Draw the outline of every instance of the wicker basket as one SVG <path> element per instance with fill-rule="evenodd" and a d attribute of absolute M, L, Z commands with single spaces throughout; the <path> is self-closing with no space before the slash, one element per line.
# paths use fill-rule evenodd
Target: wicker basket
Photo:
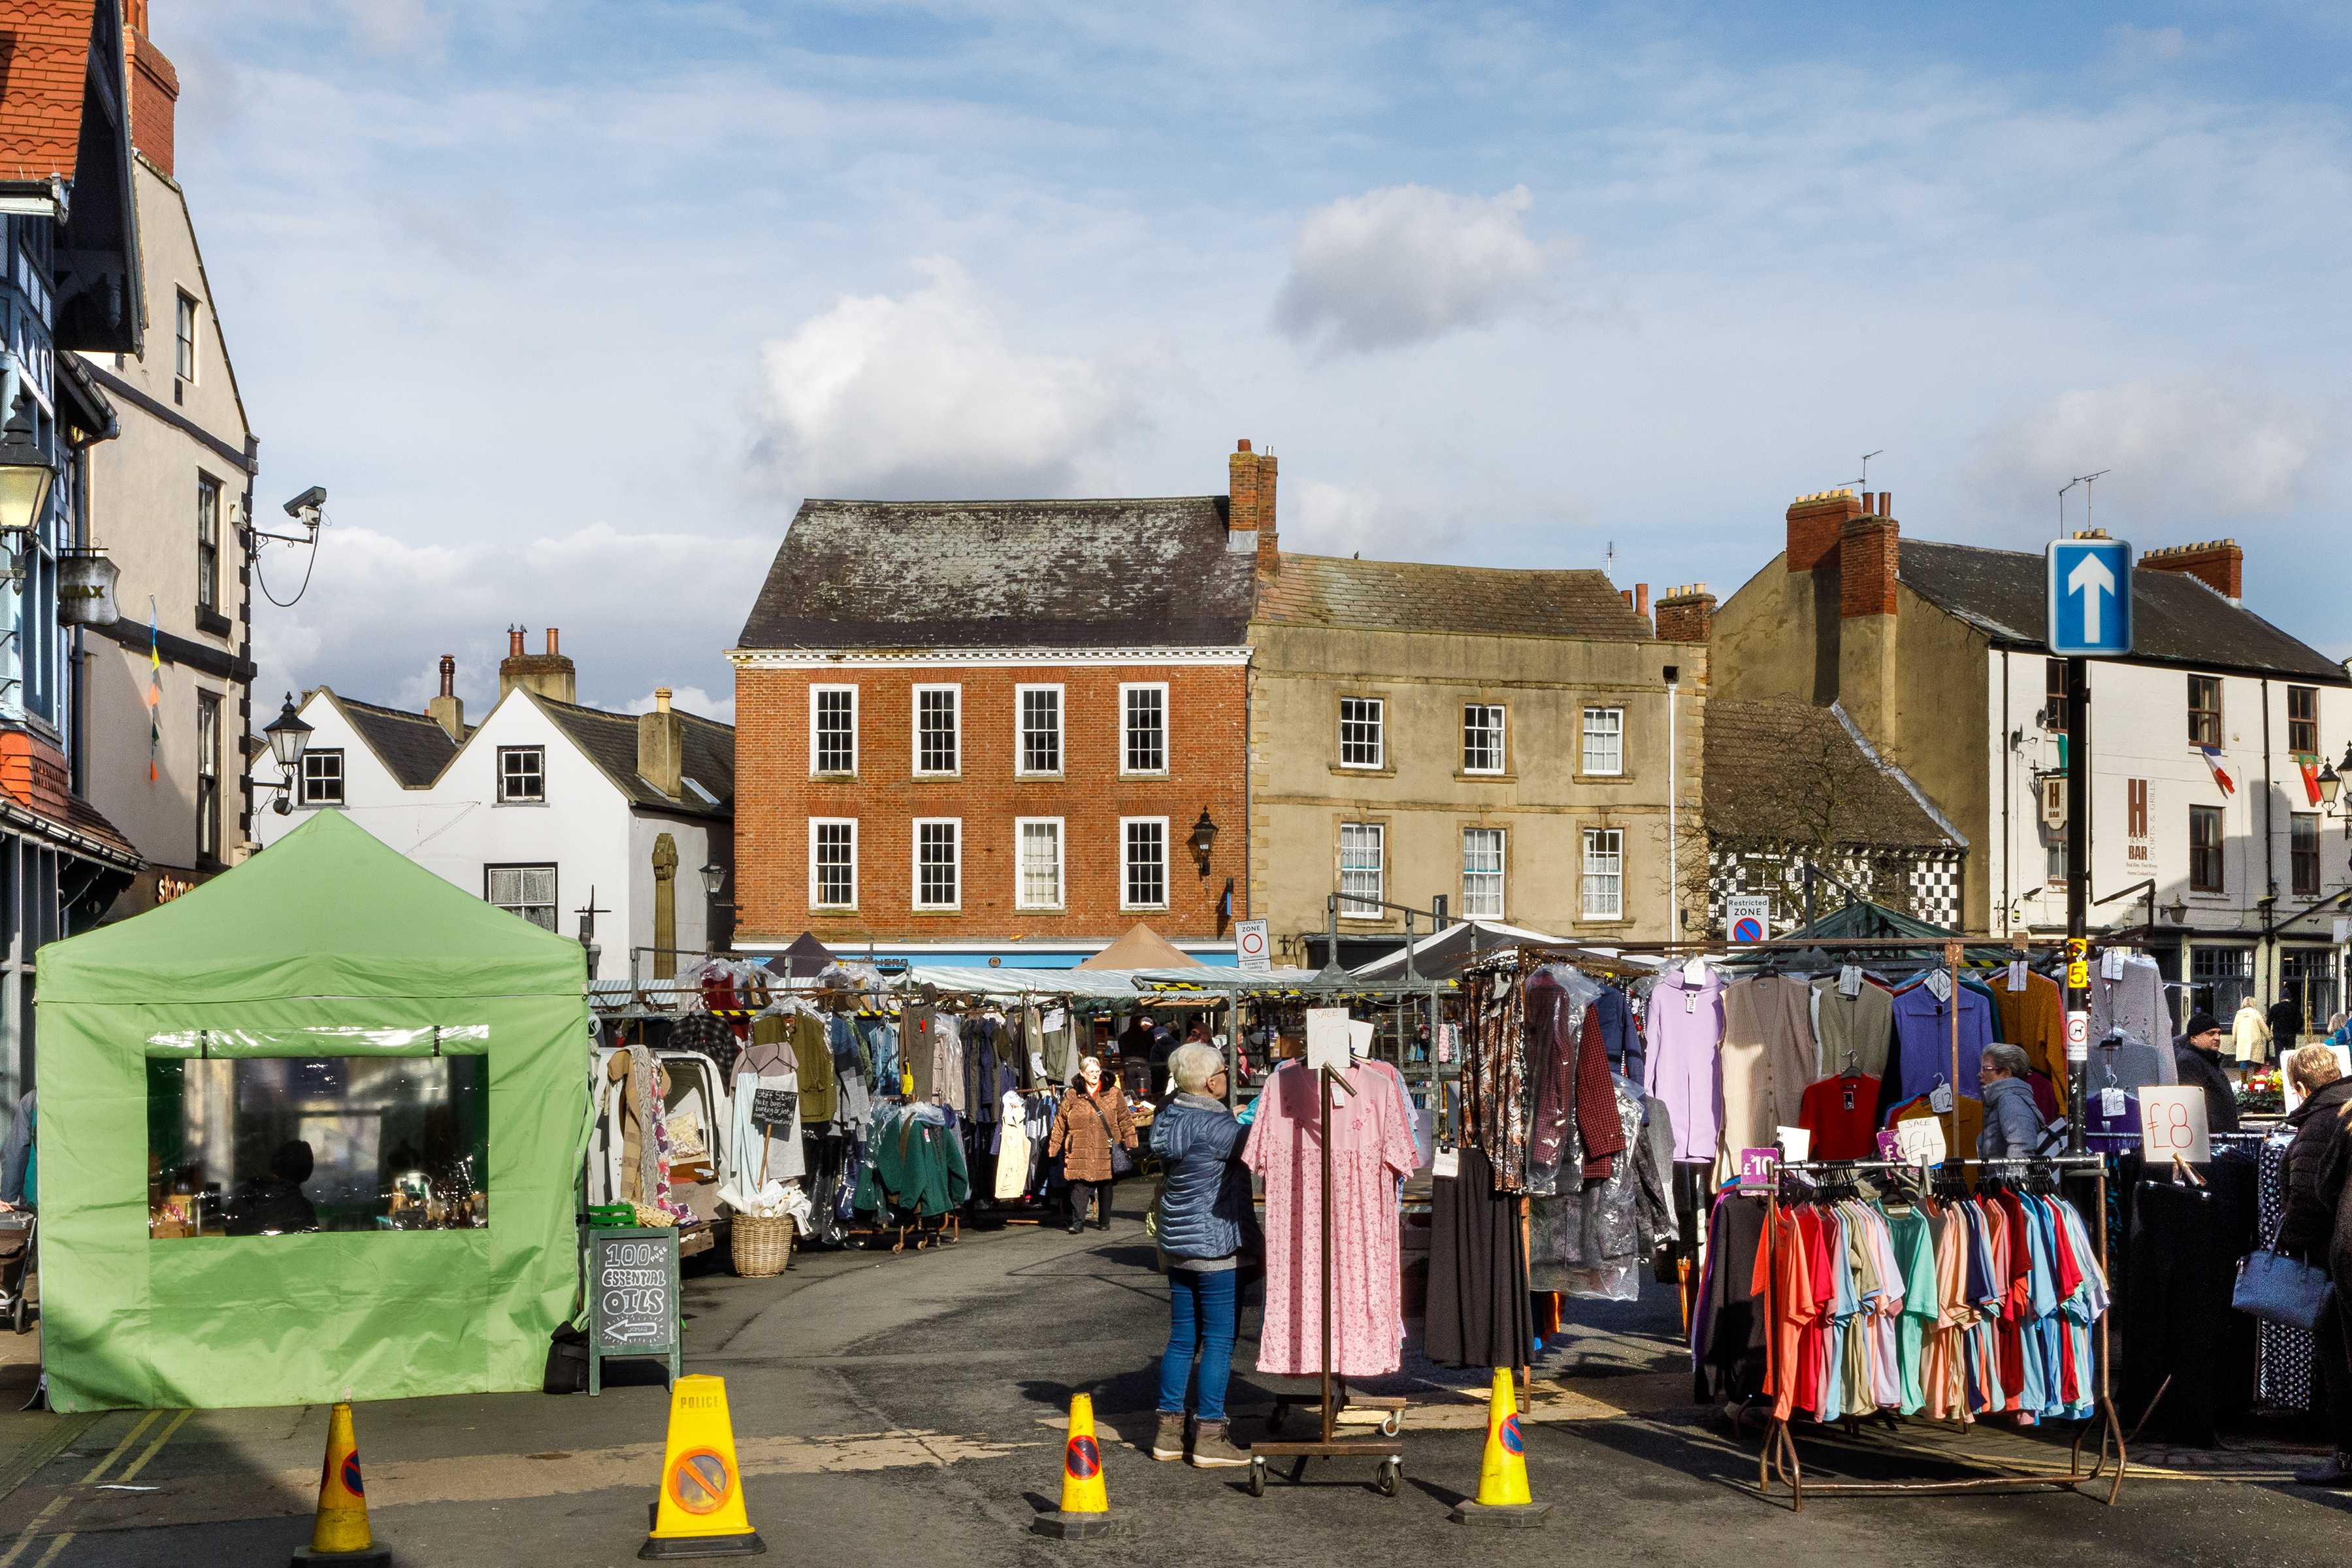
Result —
<path fill-rule="evenodd" d="M 796 1223 L 792 1216 L 761 1217 L 738 1213 L 730 1220 L 732 1265 L 736 1275 L 750 1278 L 770 1277 L 782 1272 L 790 1260 Z"/>

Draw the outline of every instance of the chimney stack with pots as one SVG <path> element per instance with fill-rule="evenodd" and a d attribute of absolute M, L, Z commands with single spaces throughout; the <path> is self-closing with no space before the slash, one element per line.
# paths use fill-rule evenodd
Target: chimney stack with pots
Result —
<path fill-rule="evenodd" d="M 2192 576 L 2206 584 L 2234 605 L 2242 602 L 2243 550 L 2231 538 L 2187 545 L 2169 547 L 2146 552 L 2138 558 L 2137 569 Z"/>
<path fill-rule="evenodd" d="M 1838 699 L 1850 717 L 1867 734 L 1882 740 L 1891 734 L 1895 709 L 1899 552 L 1899 523 L 1885 511 L 1892 498 L 1884 492 L 1875 498 L 1880 510 L 1865 510 L 1843 520 L 1838 556 L 1839 616 L 1837 629 Z"/>
<path fill-rule="evenodd" d="M 1228 529 L 1255 536 L 1257 569 L 1263 573 L 1279 573 L 1279 556 L 1276 526 L 1277 460 L 1272 453 L 1254 454 L 1250 439 L 1241 439 L 1229 460 Z"/>
<path fill-rule="evenodd" d="M 455 659 L 453 656 L 444 655 L 439 659 L 439 694 L 427 704 L 427 712 L 441 724 L 455 743 L 462 744 L 466 738 L 463 700 L 454 693 Z"/>
<path fill-rule="evenodd" d="M 173 174 L 176 100 L 181 89 L 174 67 L 148 37 L 148 0 L 126 0 L 124 13 L 125 79 L 130 91 L 130 138 L 132 145 L 167 176 Z"/>
<path fill-rule="evenodd" d="M 525 628 L 510 628 L 510 651 L 499 668 L 501 700 L 517 686 L 525 687 L 543 698 L 569 704 L 576 704 L 576 672 L 572 661 L 560 653 L 558 630 L 547 628 L 545 652 L 536 656 L 524 653 Z"/>
<path fill-rule="evenodd" d="M 1703 583 L 1681 586 L 1655 600 L 1656 637 L 1662 641 L 1709 643 L 1717 601 Z"/>
<path fill-rule="evenodd" d="M 657 688 L 655 693 L 656 709 L 639 716 L 637 772 L 644 780 L 670 799 L 683 801 L 683 721 L 671 706 L 672 691 L 667 688 Z"/>
<path fill-rule="evenodd" d="M 1803 495 L 1791 503 L 1786 511 L 1786 568 L 1790 573 L 1810 571 L 1836 563 L 1845 520 L 1865 511 L 1862 502 L 1850 489 Z"/>

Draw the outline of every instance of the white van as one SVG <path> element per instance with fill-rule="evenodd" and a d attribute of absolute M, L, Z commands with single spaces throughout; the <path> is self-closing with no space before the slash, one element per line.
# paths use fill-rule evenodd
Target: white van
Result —
<path fill-rule="evenodd" d="M 705 1252 L 724 1238 L 728 1222 L 719 1213 L 719 1188 L 727 1182 L 726 1148 L 730 1102 L 716 1063 L 699 1053 L 656 1050 L 653 1053 L 669 1078 L 665 1110 L 669 1127 L 681 1146 L 674 1150 L 670 1177 L 673 1198 L 705 1223 L 680 1231 L 680 1258 Z M 610 1059 L 619 1048 L 599 1046 L 592 1067 L 594 1112 L 587 1160 L 587 1194 L 591 1205 L 617 1202 L 624 1145 L 618 1100 L 624 1086 L 608 1076 Z"/>

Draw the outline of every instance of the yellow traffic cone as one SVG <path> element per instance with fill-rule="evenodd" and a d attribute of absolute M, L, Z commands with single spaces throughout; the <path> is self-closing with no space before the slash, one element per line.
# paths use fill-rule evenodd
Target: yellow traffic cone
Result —
<path fill-rule="evenodd" d="M 1041 1514 L 1033 1524 L 1034 1532 L 1061 1539 L 1086 1539 L 1107 1534 L 1110 1529 L 1101 1451 L 1097 1436 L 1090 1394 L 1079 1394 L 1072 1396 L 1065 1453 L 1065 1465 L 1059 1511 Z"/>
<path fill-rule="evenodd" d="M 387 1568 L 390 1551 L 373 1542 L 360 1462 L 357 1455 L 351 1405 L 347 1400 L 333 1405 L 310 1544 L 292 1553 L 293 1568 L 326 1563 L 342 1564 L 352 1568 Z"/>
<path fill-rule="evenodd" d="M 768 1549 L 747 1520 L 723 1378 L 698 1374 L 677 1377 L 674 1384 L 658 1500 L 649 1535 L 637 1555 L 641 1560 L 761 1554 Z"/>
<path fill-rule="evenodd" d="M 1523 1430 L 1509 1368 L 1498 1368 L 1493 1373 L 1488 1428 L 1476 1500 L 1458 1502 L 1451 1516 L 1454 1522 L 1480 1525 L 1526 1527 L 1540 1526 L 1548 1518 L 1551 1507 L 1533 1503 L 1526 1470 Z"/>

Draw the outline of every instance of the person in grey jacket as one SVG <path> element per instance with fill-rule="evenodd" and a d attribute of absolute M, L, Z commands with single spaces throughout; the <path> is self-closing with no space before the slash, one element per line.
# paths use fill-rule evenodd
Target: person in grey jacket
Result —
<path fill-rule="evenodd" d="M 1171 1310 L 1171 1336 L 1161 1360 L 1159 1424 L 1151 1455 L 1161 1461 L 1185 1458 L 1186 1394 L 1198 1359 L 1196 1419 L 1190 1460 L 1198 1468 L 1246 1465 L 1249 1456 L 1227 1439 L 1224 1402 L 1237 1327 L 1237 1288 L 1244 1256 L 1262 1249 L 1248 1171 L 1241 1158 L 1245 1132 L 1223 1100 L 1228 1069 L 1219 1050 L 1190 1042 L 1173 1052 L 1168 1063 L 1179 1090 L 1151 1122 L 1150 1145 L 1165 1169 L 1155 1217 L 1158 1245 L 1166 1256 Z"/>
<path fill-rule="evenodd" d="M 1991 1044 L 1981 1050 L 1979 1076 L 1984 1121 L 1977 1152 L 1979 1160 L 2023 1159 L 2035 1153 L 2042 1128 L 2027 1076 L 2031 1062 L 2023 1050 L 2015 1045 Z"/>

